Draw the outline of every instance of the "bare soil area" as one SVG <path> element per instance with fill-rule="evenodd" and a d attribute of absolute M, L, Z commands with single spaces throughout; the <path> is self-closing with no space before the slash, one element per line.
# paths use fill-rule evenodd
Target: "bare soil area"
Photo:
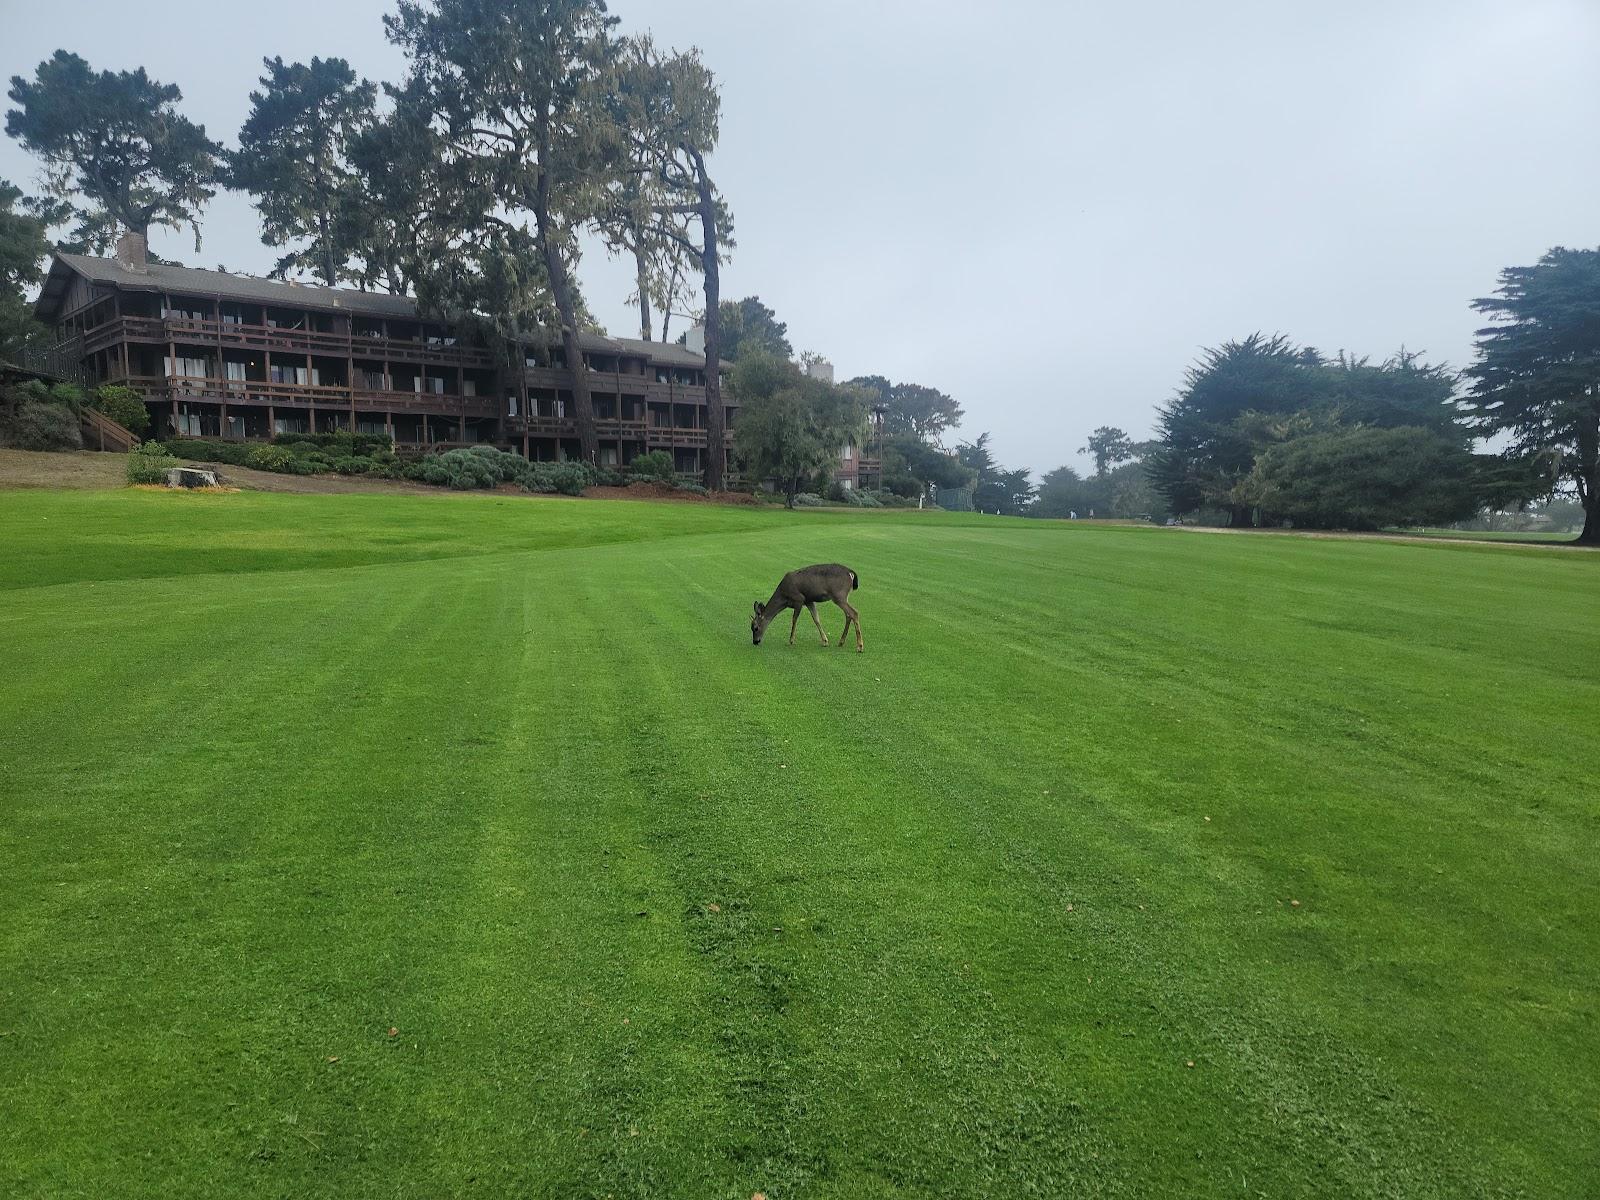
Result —
<path fill-rule="evenodd" d="M 658 484 L 636 484 L 624 487 L 592 487 L 585 490 L 585 498 L 604 499 L 659 500 L 668 501 L 741 505 L 757 505 L 762 503 L 749 493 L 726 491 L 702 495 L 677 490 L 669 486 Z"/>
<path fill-rule="evenodd" d="M 0 489 L 29 488 L 103 489 L 125 487 L 127 455 L 94 451 L 41 452 L 0 449 Z M 300 476 L 261 471 L 227 464 L 193 462 L 216 472 L 219 480 L 229 488 L 296 494 L 410 494 L 439 496 L 448 489 L 408 481 L 332 475 Z M 585 498 L 753 505 L 760 502 L 747 493 L 725 492 L 702 496 L 661 485 L 651 484 L 626 487 L 596 487 L 585 490 Z M 538 499 L 513 484 L 501 484 L 497 493 Z"/>
<path fill-rule="evenodd" d="M 0 448 L 0 488 L 34 488 L 94 489 L 125 486 L 126 455 L 90 451 L 38 452 Z"/>

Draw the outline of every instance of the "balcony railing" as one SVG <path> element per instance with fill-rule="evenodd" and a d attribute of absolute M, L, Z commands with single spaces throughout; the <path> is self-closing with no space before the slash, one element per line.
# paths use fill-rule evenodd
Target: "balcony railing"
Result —
<path fill-rule="evenodd" d="M 491 370 L 496 365 L 490 352 L 481 348 L 410 340 L 226 322 L 213 319 L 124 317 L 93 327 L 84 334 L 84 352 L 92 353 L 110 348 L 123 341 L 174 342 L 250 350 L 291 352 L 305 354 L 433 364 Z"/>
<path fill-rule="evenodd" d="M 180 376 L 132 376 L 123 381 L 152 400 L 178 399 L 217 403 L 271 405 L 277 407 L 320 407 L 420 413 L 455 416 L 494 417 L 499 413 L 493 396 L 468 396 L 428 392 L 375 390 L 358 387 L 294 384 L 249 380 L 229 380 Z"/>

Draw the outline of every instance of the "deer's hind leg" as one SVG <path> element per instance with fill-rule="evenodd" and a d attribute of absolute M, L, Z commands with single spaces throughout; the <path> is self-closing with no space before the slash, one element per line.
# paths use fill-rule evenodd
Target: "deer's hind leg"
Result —
<path fill-rule="evenodd" d="M 845 635 L 853 623 L 856 633 L 856 649 L 860 652 L 864 651 L 864 644 L 859 614 L 847 599 L 835 597 L 835 602 L 846 614 L 845 633 L 841 633 L 840 643 L 842 647 L 845 643 Z"/>
<path fill-rule="evenodd" d="M 794 643 L 795 631 L 797 626 L 799 613 L 799 608 L 795 607 L 792 612 L 791 631 L 787 642 L 791 647 Z"/>
<path fill-rule="evenodd" d="M 806 607 L 820 636 L 822 646 L 828 646 L 828 638 L 820 623 L 816 610 L 814 602 L 807 602 Z"/>

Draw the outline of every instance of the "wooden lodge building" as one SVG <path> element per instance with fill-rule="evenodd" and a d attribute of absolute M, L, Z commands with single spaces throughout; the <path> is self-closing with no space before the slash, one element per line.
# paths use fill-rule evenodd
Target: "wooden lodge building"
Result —
<path fill-rule="evenodd" d="M 422 320 L 410 298 L 147 262 L 144 238 L 128 233 L 112 259 L 57 253 L 35 307 L 38 318 L 58 331 L 57 361 L 77 363 L 84 384 L 126 384 L 146 397 L 154 429 L 167 436 L 265 440 L 277 434 L 342 430 L 389 435 L 401 449 L 488 444 L 515 450 L 536 461 L 578 459 L 579 436 L 569 374 L 560 347 L 528 347 L 521 372 L 497 363 L 488 349 L 459 340 L 444 324 Z M 707 451 L 704 357 L 677 345 L 583 334 L 582 340 L 603 465 L 622 466 L 644 451 L 669 450 L 680 473 L 701 472 Z M 727 408 L 727 455 L 737 406 Z"/>

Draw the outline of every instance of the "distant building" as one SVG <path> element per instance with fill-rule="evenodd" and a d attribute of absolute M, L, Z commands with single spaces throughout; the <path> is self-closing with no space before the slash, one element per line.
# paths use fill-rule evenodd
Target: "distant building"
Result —
<path fill-rule="evenodd" d="M 57 359 L 74 364 L 87 384 L 124 383 L 144 396 L 156 435 L 261 440 L 283 433 L 343 430 L 389 435 L 401 448 L 496 444 L 537 460 L 577 459 L 580 450 L 571 376 L 559 345 L 528 343 L 521 363 L 509 364 L 444 324 L 424 319 L 408 297 L 309 285 L 149 262 L 143 237 L 127 233 L 112 258 L 56 254 L 35 309 L 40 319 L 58 330 Z M 582 334 L 580 339 L 593 401 L 601 465 L 624 465 L 646 451 L 668 450 L 680 472 L 701 472 L 707 452 L 704 353 L 664 343 Z M 726 403 L 727 455 L 738 404 Z"/>
<path fill-rule="evenodd" d="M 832 363 L 828 360 L 819 357 L 811 359 L 804 364 L 803 371 L 810 377 L 832 385 L 834 381 L 834 368 Z"/>

